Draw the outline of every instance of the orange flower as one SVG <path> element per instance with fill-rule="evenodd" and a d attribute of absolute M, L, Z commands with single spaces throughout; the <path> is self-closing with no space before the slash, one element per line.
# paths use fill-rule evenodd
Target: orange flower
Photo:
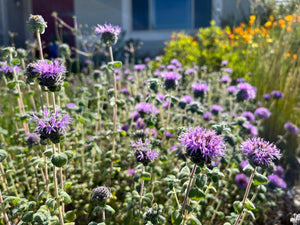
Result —
<path fill-rule="evenodd" d="M 265 23 L 265 27 L 268 29 L 272 26 L 272 22 L 270 21 L 268 21 Z"/>
<path fill-rule="evenodd" d="M 171 36 L 172 41 L 173 40 L 175 39 L 175 35 L 173 33 Z"/>
<path fill-rule="evenodd" d="M 178 33 L 177 36 L 179 38 L 183 35 L 180 33 Z"/>
<path fill-rule="evenodd" d="M 283 29 L 285 26 L 285 20 L 281 19 L 278 21 L 280 27 Z"/>
<path fill-rule="evenodd" d="M 293 16 L 291 15 L 289 15 L 285 17 L 285 20 L 288 21 L 292 21 L 293 20 Z"/>
<path fill-rule="evenodd" d="M 293 28 L 289 27 L 286 29 L 288 33 L 289 32 L 293 30 L 291 29 Z"/>
<path fill-rule="evenodd" d="M 271 15 L 270 14 L 269 18 L 272 23 L 274 21 L 274 17 Z"/>
<path fill-rule="evenodd" d="M 197 41 L 193 41 L 192 44 L 196 46 L 197 45 Z"/>
<path fill-rule="evenodd" d="M 244 35 L 243 36 L 244 40 L 247 42 L 251 41 L 251 36 L 247 34 L 246 34 Z"/>
<path fill-rule="evenodd" d="M 255 21 L 256 17 L 255 15 L 251 15 L 250 17 L 249 24 L 251 27 Z"/>
<path fill-rule="evenodd" d="M 293 60 L 295 61 L 297 59 L 297 55 L 295 54 L 293 54 Z"/>

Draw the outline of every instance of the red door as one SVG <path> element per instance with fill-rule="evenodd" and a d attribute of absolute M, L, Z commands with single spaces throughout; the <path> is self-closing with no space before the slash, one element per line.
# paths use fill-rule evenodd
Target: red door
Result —
<path fill-rule="evenodd" d="M 73 27 L 74 25 L 73 21 L 74 11 L 74 0 L 32 0 L 32 14 L 36 15 L 42 15 L 44 19 L 47 23 L 47 27 L 45 33 L 41 37 L 42 41 L 46 42 L 45 52 L 51 55 L 48 57 L 57 57 L 56 52 L 57 46 L 49 44 L 54 43 L 57 39 L 55 28 L 55 23 L 52 14 L 54 11 L 57 12 L 58 16 L 63 20 L 69 25 Z M 64 27 L 62 30 L 63 38 L 63 43 L 67 43 L 71 46 L 74 46 L 74 37 L 70 30 Z"/>

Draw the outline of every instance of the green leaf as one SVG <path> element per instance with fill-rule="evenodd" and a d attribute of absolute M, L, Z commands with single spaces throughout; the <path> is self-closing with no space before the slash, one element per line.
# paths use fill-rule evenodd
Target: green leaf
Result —
<path fill-rule="evenodd" d="M 65 203 L 70 203 L 71 202 L 71 198 L 69 194 L 64 191 L 60 190 L 59 192 L 59 196 L 64 198 L 63 201 Z"/>
<path fill-rule="evenodd" d="M 16 86 L 16 82 L 15 81 L 11 81 L 7 83 L 7 87 L 10 89 L 12 89 Z"/>
<path fill-rule="evenodd" d="M 18 59 L 12 59 L 11 63 L 13 64 L 11 65 L 19 65 L 20 64 L 20 60 Z"/>
<path fill-rule="evenodd" d="M 199 200 L 204 198 L 205 197 L 205 193 L 200 189 L 196 187 L 195 187 L 191 188 L 191 189 L 188 196 L 192 199 Z"/>
<path fill-rule="evenodd" d="M 178 98 L 177 98 L 173 96 L 171 96 L 171 102 L 174 104 L 178 104 L 179 101 Z"/>
<path fill-rule="evenodd" d="M 6 159 L 8 155 L 6 151 L 1 149 L 0 150 L 0 162 L 4 161 Z"/>
<path fill-rule="evenodd" d="M 196 177 L 196 183 L 197 187 L 202 188 L 207 182 L 207 175 L 205 174 L 200 174 L 200 175 Z"/>
<path fill-rule="evenodd" d="M 243 211 L 243 206 L 242 202 L 238 201 L 235 201 L 233 204 L 233 206 L 236 212 L 239 214 Z"/>
<path fill-rule="evenodd" d="M 25 213 L 24 214 L 22 217 L 22 221 L 26 222 L 30 222 L 33 221 L 33 213 L 34 215 L 33 211 L 29 211 Z"/>
<path fill-rule="evenodd" d="M 193 215 L 190 216 L 191 225 L 202 225 L 202 223 Z"/>
<path fill-rule="evenodd" d="M 141 176 L 141 179 L 144 180 L 151 180 L 151 174 L 147 172 L 143 172 Z"/>
<path fill-rule="evenodd" d="M 268 179 L 267 177 L 256 172 L 254 175 L 253 181 L 253 185 L 258 186 L 256 185 L 260 185 L 267 184 L 268 180 Z"/>
<path fill-rule="evenodd" d="M 52 149 L 48 149 L 43 152 L 43 153 L 46 157 L 50 158 L 52 155 L 53 154 Z"/>
<path fill-rule="evenodd" d="M 255 205 L 248 199 L 246 199 L 245 206 L 248 210 L 252 210 L 256 209 Z"/>
<path fill-rule="evenodd" d="M 67 163 L 68 159 L 67 155 L 64 153 L 57 153 L 53 155 L 51 161 L 53 164 L 54 165 L 57 167 L 61 167 L 65 165 Z"/>
<path fill-rule="evenodd" d="M 242 170 L 248 175 L 249 175 L 253 172 L 254 168 L 249 164 Z"/>
<path fill-rule="evenodd" d="M 47 201 L 45 203 L 48 208 L 52 211 L 55 209 L 55 199 L 49 198 L 51 199 L 47 199 Z"/>
<path fill-rule="evenodd" d="M 106 210 L 112 213 L 113 215 L 115 212 L 115 210 L 109 205 L 105 205 L 105 210 Z"/>
<path fill-rule="evenodd" d="M 121 68 L 122 66 L 122 62 L 120 61 L 114 61 L 113 64 L 114 68 Z"/>
<path fill-rule="evenodd" d="M 70 222 L 75 221 L 76 217 L 76 213 L 73 211 L 68 211 L 67 213 L 66 211 L 65 218 L 66 222 Z M 66 223 L 64 224 L 66 225 Z"/>
<path fill-rule="evenodd" d="M 175 211 L 173 211 L 172 216 L 172 224 L 176 225 L 180 225 L 183 219 L 182 214 L 177 210 Z"/>
<path fill-rule="evenodd" d="M 83 125 L 85 122 L 84 118 L 78 118 L 78 120 L 77 118 L 78 122 L 82 123 Z"/>

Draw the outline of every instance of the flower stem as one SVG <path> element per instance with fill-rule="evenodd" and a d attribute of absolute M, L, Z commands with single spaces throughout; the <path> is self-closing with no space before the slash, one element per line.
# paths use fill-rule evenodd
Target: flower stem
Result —
<path fill-rule="evenodd" d="M 167 120 L 166 118 L 164 133 L 162 141 L 162 148 L 164 145 L 164 143 L 166 139 L 166 132 L 168 127 L 170 116 L 171 99 L 171 94 L 170 92 L 170 96 L 168 104 L 167 113 Z"/>
<path fill-rule="evenodd" d="M 140 195 L 139 202 L 139 222 L 140 220 L 141 212 L 142 200 L 144 185 L 144 180 L 142 180 L 141 183 Z M 143 173 L 145 169 L 144 164 L 142 167 L 142 173 Z"/>
<path fill-rule="evenodd" d="M 250 189 L 253 179 L 254 175 L 256 171 L 257 167 L 255 167 L 250 177 L 245 193 L 242 201 L 243 208 L 244 210 L 244 206 L 249 193 Z M 241 217 L 243 213 L 243 209 L 242 211 L 239 215 L 234 224 L 235 225 L 237 225 L 238 224 Z"/>
<path fill-rule="evenodd" d="M 38 30 L 36 33 L 39 49 L 40 55 L 41 60 L 44 60 L 43 53 L 42 45 L 41 40 L 40 34 Z"/>
<path fill-rule="evenodd" d="M 7 225 L 11 225 L 11 224 L 6 213 L 3 200 L 1 190 L 0 191 L 0 201 L 2 209 L 2 212 Z"/>
<path fill-rule="evenodd" d="M 185 206 L 187 202 L 188 197 L 191 187 L 192 180 L 195 173 L 195 171 L 197 166 L 195 163 L 191 173 L 189 180 L 189 182 L 186 193 L 182 206 L 180 211 L 182 215 L 184 212 Z"/>

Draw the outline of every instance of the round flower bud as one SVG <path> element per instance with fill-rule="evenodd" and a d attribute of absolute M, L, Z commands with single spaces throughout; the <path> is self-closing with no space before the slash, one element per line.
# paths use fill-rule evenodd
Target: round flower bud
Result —
<path fill-rule="evenodd" d="M 43 34 L 45 32 L 45 28 L 47 28 L 47 22 L 45 22 L 44 18 L 40 15 L 30 15 L 28 23 L 28 27 L 31 32 L 34 33 L 37 31 L 38 32 L 41 34 Z"/>
<path fill-rule="evenodd" d="M 111 197 L 111 192 L 109 187 L 104 186 L 100 186 L 92 190 L 93 194 L 92 192 L 92 199 L 96 200 L 97 201 L 102 202 Z"/>

